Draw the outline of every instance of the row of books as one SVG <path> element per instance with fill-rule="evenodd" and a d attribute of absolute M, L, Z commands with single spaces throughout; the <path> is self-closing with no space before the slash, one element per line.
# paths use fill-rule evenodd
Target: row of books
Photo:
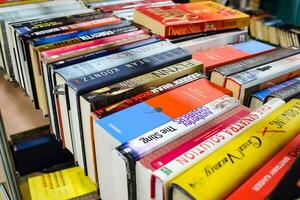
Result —
<path fill-rule="evenodd" d="M 44 114 L 49 116 L 53 133 L 66 149 L 73 153 L 75 160 L 85 173 L 99 187 L 101 199 L 190 199 L 222 199 L 230 194 L 299 133 L 299 100 L 293 100 L 286 104 L 281 98 L 287 100 L 298 95 L 299 50 L 295 48 L 282 49 L 254 40 L 248 40 L 247 31 L 238 29 L 249 25 L 249 16 L 243 13 L 210 1 L 193 4 L 177 4 L 141 7 L 135 9 L 132 22 L 110 13 L 88 9 L 78 2 L 64 1 L 62 2 L 51 2 L 11 8 L 0 14 L 0 20 L 3 25 L 2 40 L 8 43 L 2 43 L 4 65 L 11 79 L 15 79 L 34 102 L 35 107 L 43 110 Z M 267 93 L 261 103 L 251 103 L 261 89 L 266 89 Z M 273 93 L 288 88 L 293 88 L 287 98 Z M 37 199 L 44 192 L 31 188 Z M 32 187 L 36 187 L 42 178 L 32 182 Z M 243 105 L 251 106 L 257 109 L 251 110 Z M 275 88 L 267 88 L 271 85 L 280 84 Z M 89 192 L 94 193 L 95 188 L 90 187 Z M 11 63 L 11 68 L 6 65 L 8 59 Z M 23 16 L 12 16 L 18 12 Z M 26 18 L 30 10 L 30 19 Z M 219 181 L 226 180 L 226 185 Z"/>
<path fill-rule="evenodd" d="M 258 14 L 251 17 L 250 24 L 250 32 L 252 37 L 258 39 L 262 41 L 268 42 L 272 44 L 284 47 L 300 47 L 300 32 L 298 28 L 294 26 L 290 25 L 286 23 L 282 20 L 270 15 L 263 13 L 262 14 Z"/>

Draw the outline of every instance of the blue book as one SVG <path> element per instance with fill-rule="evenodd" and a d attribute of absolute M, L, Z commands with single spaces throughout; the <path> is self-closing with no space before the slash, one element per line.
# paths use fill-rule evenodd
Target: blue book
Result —
<path fill-rule="evenodd" d="M 27 149 L 40 145 L 50 142 L 51 140 L 49 136 L 43 136 L 32 140 L 23 142 L 16 144 L 13 146 L 14 150 L 15 151 L 19 151 Z"/>
<path fill-rule="evenodd" d="M 300 81 L 300 77 L 295 77 L 295 78 L 288 80 L 276 85 L 270 87 L 253 93 L 250 97 L 249 99 L 249 103 L 248 103 L 250 107 L 254 109 L 266 103 L 267 97 L 269 95 L 272 93 L 284 88 L 285 88 L 291 85 Z"/>

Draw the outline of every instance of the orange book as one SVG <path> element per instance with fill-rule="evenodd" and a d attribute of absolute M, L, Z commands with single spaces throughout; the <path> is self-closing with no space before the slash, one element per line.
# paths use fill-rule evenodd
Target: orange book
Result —
<path fill-rule="evenodd" d="M 226 199 L 229 200 L 239 200 L 241 199 L 246 200 L 250 200 L 254 199 L 259 200 L 266 199 L 278 184 L 285 174 L 295 161 L 300 155 L 300 135 L 298 135 L 287 145 L 268 162 L 258 171 Z"/>
<path fill-rule="evenodd" d="M 236 28 L 242 28 L 248 26 L 249 22 L 249 16 L 239 11 L 233 9 L 211 1 L 203 1 L 203 2 L 183 4 L 178 4 L 166 6 L 154 7 L 144 7 L 136 9 L 134 13 L 134 22 L 142 25 L 150 29 L 155 33 L 161 35 L 165 37 L 173 37 L 197 33 L 204 32 L 224 30 Z"/>

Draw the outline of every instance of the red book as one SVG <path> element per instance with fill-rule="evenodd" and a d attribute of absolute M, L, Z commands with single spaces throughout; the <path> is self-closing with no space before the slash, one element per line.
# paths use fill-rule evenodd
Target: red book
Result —
<path fill-rule="evenodd" d="M 298 135 L 287 145 L 268 162 L 257 172 L 228 197 L 227 200 L 241 200 L 239 199 L 247 200 L 251 200 L 255 199 L 258 200 L 262 199 L 266 199 L 269 195 L 274 189 L 292 165 L 296 159 L 296 158 L 300 156 L 300 135 Z"/>
<path fill-rule="evenodd" d="M 151 7 L 142 7 L 137 9 L 134 14 L 134 22 L 142 25 L 152 30 L 154 33 L 159 34 L 165 37 L 173 37 L 197 33 L 230 29 L 236 28 L 240 28 L 248 26 L 249 22 L 249 16 L 239 11 L 233 9 L 211 1 L 203 1 L 205 2 L 182 4 L 178 4 L 169 6 Z"/>
<path fill-rule="evenodd" d="M 248 58 L 253 57 L 260 54 L 275 50 L 276 49 L 275 47 L 258 41 L 252 40 L 248 40 L 248 41 L 241 43 L 230 45 L 224 46 L 226 47 L 221 47 L 199 52 L 193 54 L 193 59 L 197 60 L 202 62 L 204 66 L 203 71 L 207 74 L 217 67 L 230 63 L 231 63 L 244 59 Z"/>

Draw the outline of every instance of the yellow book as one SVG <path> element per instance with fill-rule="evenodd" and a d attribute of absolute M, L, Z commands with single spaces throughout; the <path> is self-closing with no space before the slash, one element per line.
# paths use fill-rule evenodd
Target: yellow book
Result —
<path fill-rule="evenodd" d="M 223 199 L 257 170 L 278 151 L 300 132 L 300 100 L 293 100 L 278 109 L 258 123 L 224 146 L 173 180 L 170 192 L 174 200 L 194 199 L 205 200 L 215 200 Z"/>
<path fill-rule="evenodd" d="M 97 195 L 97 189 L 95 184 L 86 176 L 84 174 L 83 170 L 79 167 L 75 167 L 63 170 L 30 178 L 28 180 L 30 190 L 31 198 L 33 200 L 58 200 L 71 199 L 84 196 L 91 195 Z"/>

